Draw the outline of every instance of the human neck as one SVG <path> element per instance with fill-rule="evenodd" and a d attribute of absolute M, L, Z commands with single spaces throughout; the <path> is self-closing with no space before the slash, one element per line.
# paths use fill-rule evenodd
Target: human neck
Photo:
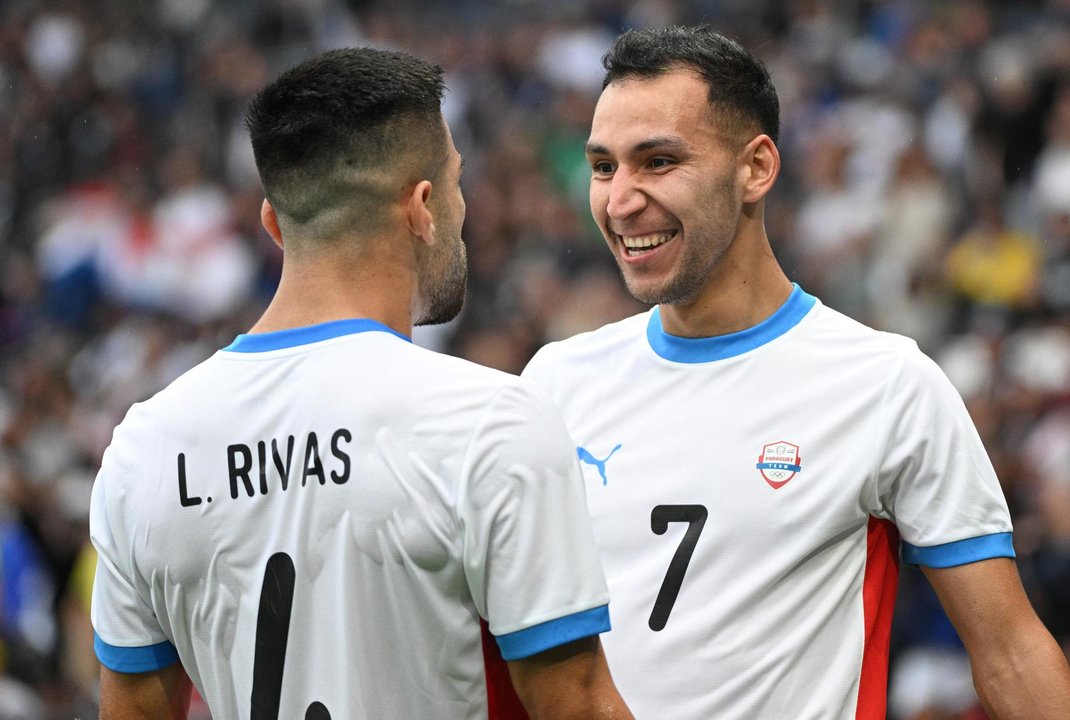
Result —
<path fill-rule="evenodd" d="M 755 252 L 733 253 L 723 258 L 717 269 L 694 299 L 687 302 L 659 305 L 662 326 L 667 334 L 690 338 L 715 337 L 745 330 L 763 321 L 781 307 L 793 290 L 793 286 L 777 262 L 763 235 L 762 242 L 756 244 Z"/>
<path fill-rule="evenodd" d="M 286 258 L 277 290 L 265 312 L 249 332 L 261 333 L 307 326 L 340 319 L 363 318 L 375 320 L 406 336 L 412 336 L 412 301 L 416 288 L 416 274 L 403 262 L 374 261 L 364 262 L 355 258 L 340 258 L 336 255 L 322 258 Z"/>

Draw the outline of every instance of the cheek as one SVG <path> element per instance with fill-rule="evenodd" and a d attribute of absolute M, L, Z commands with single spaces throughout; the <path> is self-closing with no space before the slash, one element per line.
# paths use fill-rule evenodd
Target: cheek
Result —
<path fill-rule="evenodd" d="M 600 226 L 604 226 L 607 213 L 606 209 L 608 204 L 608 187 L 605 187 L 603 183 L 598 183 L 592 182 L 589 192 L 589 202 L 592 215 L 596 221 Z"/>

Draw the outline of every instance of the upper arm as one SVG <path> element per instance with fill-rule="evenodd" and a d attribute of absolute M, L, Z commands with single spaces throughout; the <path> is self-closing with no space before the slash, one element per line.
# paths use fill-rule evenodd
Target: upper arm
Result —
<path fill-rule="evenodd" d="M 627 720 L 633 717 L 620 696 L 612 680 L 598 636 L 594 635 L 552 648 L 527 658 L 510 661 L 508 665 L 514 688 L 532 720 Z"/>
<path fill-rule="evenodd" d="M 185 671 L 180 663 L 174 663 L 164 668 L 151 672 L 131 674 L 116 672 L 101 666 L 100 720 L 185 720 L 187 716 L 192 686 Z"/>
<path fill-rule="evenodd" d="M 1022 630 L 1040 624 L 1023 588 L 1015 563 L 1010 558 L 996 557 L 988 559 L 944 568 L 926 567 L 922 568 L 967 648 L 992 649 Z"/>

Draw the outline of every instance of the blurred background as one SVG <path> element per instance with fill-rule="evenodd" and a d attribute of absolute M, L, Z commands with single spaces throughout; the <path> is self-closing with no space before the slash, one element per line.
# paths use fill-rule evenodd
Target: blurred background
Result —
<path fill-rule="evenodd" d="M 444 109 L 464 157 L 470 282 L 466 311 L 450 325 L 418 330 L 416 342 L 516 373 L 540 345 L 643 310 L 627 296 L 589 215 L 583 147 L 601 80 L 600 56 L 622 28 L 705 21 L 741 41 L 768 64 L 781 97 L 783 173 L 769 201 L 767 224 L 776 251 L 791 278 L 835 308 L 879 328 L 909 335 L 944 368 L 965 399 L 999 474 L 1013 513 L 1020 567 L 1033 603 L 1064 648 L 1070 649 L 1070 0 L 987 2 L 980 0 L 437 0 L 142 0 L 1 0 L 0 5 L 0 720 L 95 717 L 96 676 L 87 606 L 95 558 L 86 541 L 90 485 L 113 428 L 133 402 L 146 398 L 254 323 L 276 284 L 281 256 L 259 225 L 261 194 L 241 116 L 254 91 L 281 71 L 323 48 L 361 44 L 404 49 L 442 65 L 449 87 Z M 892 649 L 890 717 L 900 720 L 981 719 L 961 645 L 918 570 L 904 568 Z"/>

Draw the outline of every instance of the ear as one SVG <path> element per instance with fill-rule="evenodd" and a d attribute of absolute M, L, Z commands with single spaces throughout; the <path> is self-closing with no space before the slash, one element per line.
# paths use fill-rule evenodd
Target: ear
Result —
<path fill-rule="evenodd" d="M 435 231 L 432 214 L 428 205 L 432 190 L 432 183 L 427 180 L 422 180 L 413 187 L 407 198 L 405 210 L 406 223 L 409 231 L 413 236 L 421 239 L 424 243 L 429 245 L 433 244 Z"/>
<path fill-rule="evenodd" d="M 282 249 L 284 244 L 276 212 L 273 207 L 266 198 L 262 204 L 260 216 L 262 224 L 277 246 Z"/>
<path fill-rule="evenodd" d="M 776 145 L 768 135 L 760 134 L 750 141 L 744 148 L 741 155 L 742 199 L 743 203 L 755 203 L 762 199 L 773 186 L 779 174 L 780 166 L 780 157 Z"/>

